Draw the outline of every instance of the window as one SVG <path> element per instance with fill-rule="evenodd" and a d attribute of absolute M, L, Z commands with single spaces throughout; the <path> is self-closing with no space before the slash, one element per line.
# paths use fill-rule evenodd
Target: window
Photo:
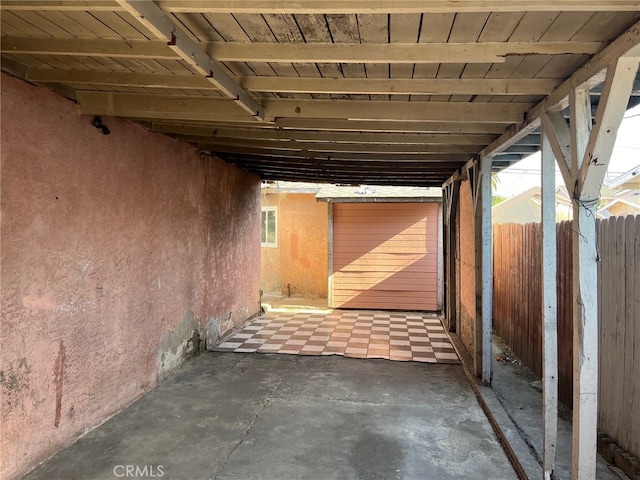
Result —
<path fill-rule="evenodd" d="M 269 247 L 277 247 L 277 207 L 263 207 L 262 210 L 261 233 L 261 245 Z"/>

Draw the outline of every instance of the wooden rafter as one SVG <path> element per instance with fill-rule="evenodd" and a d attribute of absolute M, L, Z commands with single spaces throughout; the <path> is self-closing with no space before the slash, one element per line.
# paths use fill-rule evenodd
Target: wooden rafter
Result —
<path fill-rule="evenodd" d="M 426 63 L 436 64 L 447 63 L 503 63 L 508 55 L 529 55 L 534 54 L 553 55 L 576 54 L 594 54 L 606 45 L 599 42 L 491 42 L 459 43 L 391 43 L 378 44 L 312 43 L 285 44 L 279 43 L 228 43 L 210 43 L 207 50 L 217 59 L 223 61 L 241 62 L 344 63 L 372 63 L 407 64 Z"/>
<path fill-rule="evenodd" d="M 311 151 L 262 148 L 246 146 L 212 145 L 206 143 L 202 144 L 197 144 L 200 148 L 216 152 L 233 154 L 245 156 L 252 158 L 255 156 L 268 156 L 292 159 L 299 158 L 312 158 L 330 160 L 359 161 L 365 166 L 367 161 L 372 162 L 393 163 L 401 161 L 423 163 L 430 162 L 437 164 L 444 162 L 464 162 L 470 158 L 471 154 L 438 154 L 426 155 L 418 153 L 371 153 L 349 152 L 317 152 Z"/>
<path fill-rule="evenodd" d="M 476 145 L 442 144 L 404 144 L 400 143 L 390 144 L 368 144 L 348 142 L 344 143 L 328 142 L 301 142 L 290 140 L 265 140 L 217 137 L 210 138 L 183 136 L 178 136 L 178 140 L 213 147 L 227 147 L 273 149 L 306 151 L 311 152 L 347 153 L 351 152 L 364 153 L 413 153 L 426 156 L 448 154 L 474 154 L 480 150 L 480 146 Z"/>
<path fill-rule="evenodd" d="M 530 104 L 516 103 L 410 102 L 356 101 L 337 102 L 328 100 L 291 100 L 287 99 L 275 100 L 263 100 L 265 116 L 268 120 L 278 117 L 325 119 L 340 119 L 451 122 L 519 123 Z M 86 91 L 79 91 L 77 95 L 80 111 L 85 114 L 108 115 L 153 119 L 185 119 L 205 121 L 227 120 L 244 118 L 251 119 L 238 108 L 232 100 L 190 96 L 175 96 Z"/>
<path fill-rule="evenodd" d="M 78 91 L 77 96 L 80 112 L 85 114 L 102 115 L 107 115 L 153 119 L 163 119 L 181 120 L 185 119 L 209 121 L 228 120 L 255 122 L 254 116 L 249 115 L 232 100 L 203 97 L 181 97 L 162 95 L 129 94 L 86 91 Z"/>
<path fill-rule="evenodd" d="M 383 79 L 278 77 L 257 76 L 237 78 L 237 82 L 248 91 L 260 92 L 293 93 L 369 94 L 400 95 L 414 94 L 433 95 L 443 94 L 478 95 L 537 95 L 548 94 L 558 85 L 559 81 L 551 79 Z M 196 75 L 187 75 L 121 72 L 110 72 L 107 76 L 103 72 L 92 70 L 67 70 L 47 68 L 29 68 L 25 75 L 27 80 L 39 83 L 65 83 L 77 85 L 103 85 L 117 87 L 132 87 L 190 89 L 204 90 L 217 89 L 207 79 Z"/>
<path fill-rule="evenodd" d="M 287 0 L 237 0 L 223 1 L 197 0 L 157 0 L 158 5 L 167 12 L 200 13 L 250 13 L 273 14 L 310 14 L 405 13 L 519 12 L 534 11 L 552 12 L 561 11 L 638 11 L 638 3 L 632 0 L 612 0 L 605 2 L 594 0 L 560 0 L 556 1 L 542 0 L 517 1 L 491 0 L 470 0 L 453 2 L 449 0 L 396 0 L 392 2 L 380 0 L 352 0 L 348 2 L 340 0 L 307 0 L 303 1 Z M 0 8 L 15 10 L 105 11 L 122 11 L 121 7 L 113 0 L 31 0 L 27 2 L 16 0 L 3 0 Z"/>
<path fill-rule="evenodd" d="M 392 120 L 464 122 L 501 123 L 519 123 L 524 116 L 524 112 L 532 105 L 524 103 L 494 103 L 434 102 L 423 102 L 351 101 L 337 102 L 329 100 L 269 100 L 264 101 L 265 110 L 268 116 L 298 118 L 321 118 L 367 120 Z"/>
<path fill-rule="evenodd" d="M 400 132 L 411 132 L 434 133 L 441 132 L 456 133 L 482 133 L 489 134 L 502 133 L 505 129 L 505 125 L 477 122 L 435 122 L 379 121 L 332 119 L 305 119 L 277 118 L 274 123 L 277 128 L 288 129 L 296 129 L 342 131 Z"/>
<path fill-rule="evenodd" d="M 24 54 L 107 57 L 120 58 L 149 58 L 172 59 L 182 58 L 200 70 L 217 72 L 214 60 L 228 62 L 281 62 L 304 63 L 379 63 L 402 64 L 479 63 L 502 63 L 510 55 L 533 55 L 595 54 L 606 45 L 600 42 L 506 42 L 378 44 L 299 43 L 295 44 L 267 43 L 196 42 L 175 26 L 166 25 L 159 36 L 168 36 L 167 41 L 57 38 L 3 36 L 0 42 L 2 52 Z M 147 8 L 154 9 L 152 2 L 142 2 Z M 176 36 L 175 45 L 166 45 L 173 40 L 171 34 Z"/>
<path fill-rule="evenodd" d="M 205 137 L 210 139 L 219 138 L 254 140 L 294 140 L 298 142 L 324 142 L 361 144 L 448 145 L 485 145 L 494 137 L 491 135 L 463 134 L 442 134 L 434 133 L 412 134 L 403 133 L 395 134 L 390 133 L 340 132 L 269 129 L 245 128 L 221 128 L 206 126 L 154 123 L 152 127 L 153 131 L 161 133 Z"/>
<path fill-rule="evenodd" d="M 414 94 L 433 95 L 539 95 L 548 94 L 560 82 L 552 79 L 416 79 L 337 78 L 243 77 L 239 83 L 248 90 L 258 92 L 351 94 L 410 95 Z"/>

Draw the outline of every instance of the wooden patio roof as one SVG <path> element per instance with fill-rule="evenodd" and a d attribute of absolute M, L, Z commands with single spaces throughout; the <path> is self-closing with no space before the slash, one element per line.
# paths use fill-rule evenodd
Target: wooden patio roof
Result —
<path fill-rule="evenodd" d="M 155 2 L 127 0 L 3 0 L 0 5 L 2 69 L 36 84 L 45 85 L 77 101 L 81 114 L 126 117 L 155 131 L 195 145 L 266 179 L 350 183 L 440 186 L 472 157 L 492 156 L 494 169 L 502 168 L 540 149 L 539 122 L 544 111 L 564 109 L 570 88 L 587 83 L 592 88 L 592 105 L 599 102 L 598 84 L 611 60 L 627 54 L 640 55 L 640 3 L 636 1 L 557 0 L 553 1 L 451 0 L 339 0 L 160 0 Z M 636 82 L 631 102 L 640 101 L 640 82 Z"/>

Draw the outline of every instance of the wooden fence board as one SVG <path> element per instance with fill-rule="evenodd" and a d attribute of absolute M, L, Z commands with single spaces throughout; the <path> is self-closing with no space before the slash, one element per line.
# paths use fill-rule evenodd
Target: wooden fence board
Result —
<path fill-rule="evenodd" d="M 636 339 L 637 317 L 635 310 L 635 304 L 639 295 L 636 282 L 638 259 L 635 258 L 635 246 L 636 238 L 639 232 L 634 230 L 634 217 L 622 217 L 624 236 L 624 284 L 624 294 L 623 313 L 621 320 L 624 324 L 625 333 L 622 354 L 624 366 L 623 391 L 621 402 L 620 421 L 625 421 L 627 416 L 633 416 L 634 410 L 634 390 L 640 386 L 640 371 L 635 369 L 634 358 L 634 350 L 640 348 L 640 343 L 633 344 Z M 637 446 L 638 439 L 632 435 L 634 429 L 620 428 L 620 443 L 625 444 Z M 635 382 L 629 381 L 635 377 Z"/>
<path fill-rule="evenodd" d="M 614 253 L 613 272 L 618 271 L 619 275 L 612 274 L 605 284 L 610 290 L 604 294 L 615 299 L 611 312 L 605 312 L 606 318 L 602 321 L 604 328 L 615 328 L 616 333 L 615 342 L 616 348 L 612 350 L 612 359 L 614 366 L 611 372 L 612 382 L 610 388 L 619 394 L 613 396 L 611 404 L 602 406 L 611 409 L 612 413 L 611 427 L 613 438 L 620 439 L 623 414 L 625 400 L 623 396 L 624 386 L 624 353 L 626 332 L 625 309 L 625 239 L 623 218 L 615 217 L 608 221 L 614 224 L 612 243 L 608 246 Z M 610 323 L 609 319 L 613 319 L 615 323 Z"/>
<path fill-rule="evenodd" d="M 619 443 L 621 447 L 638 457 L 640 451 L 640 215 L 597 221 L 599 263 L 598 268 L 599 367 L 599 428 Z M 504 224 L 494 226 L 493 258 L 494 262 L 494 294 L 493 319 L 495 331 L 524 363 L 538 376 L 542 375 L 541 254 L 541 224 Z M 572 226 L 570 222 L 563 222 L 557 225 L 557 266 L 558 384 L 560 401 L 571 407 L 573 394 L 572 371 L 573 330 L 572 319 Z"/>

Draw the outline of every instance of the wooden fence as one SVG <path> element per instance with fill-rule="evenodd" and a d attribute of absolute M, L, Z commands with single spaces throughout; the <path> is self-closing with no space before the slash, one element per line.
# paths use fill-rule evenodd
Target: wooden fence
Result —
<path fill-rule="evenodd" d="M 617 441 L 619 445 L 640 458 L 640 216 L 627 216 L 598 221 L 598 251 L 601 258 L 598 268 L 599 362 L 600 370 L 599 393 L 599 428 Z M 542 375 L 541 258 L 541 224 L 505 224 L 494 226 L 493 248 L 494 268 L 494 294 L 493 319 L 495 331 L 524 363 L 538 376 Z M 559 399 L 569 407 L 572 402 L 572 249 L 572 227 L 570 221 L 557 224 L 557 274 Z"/>

